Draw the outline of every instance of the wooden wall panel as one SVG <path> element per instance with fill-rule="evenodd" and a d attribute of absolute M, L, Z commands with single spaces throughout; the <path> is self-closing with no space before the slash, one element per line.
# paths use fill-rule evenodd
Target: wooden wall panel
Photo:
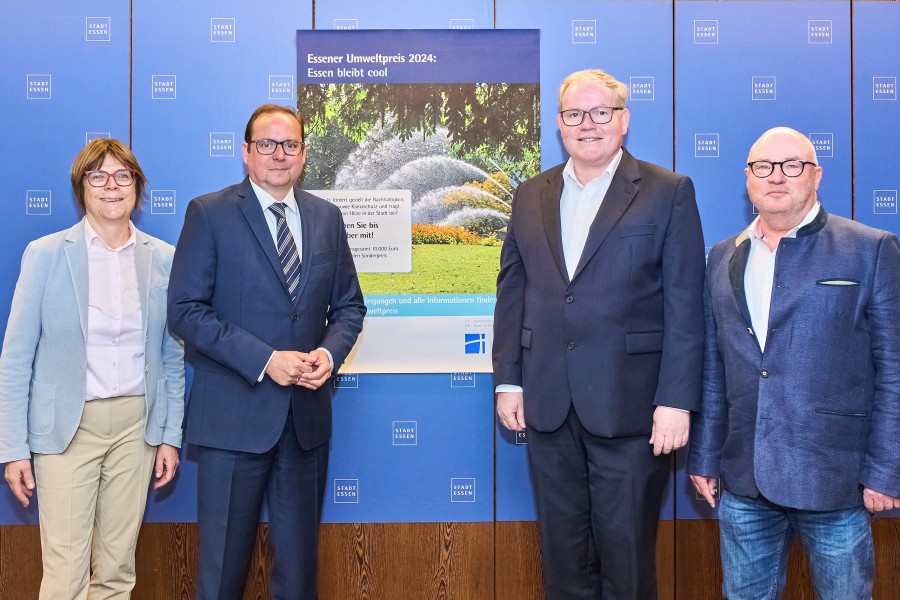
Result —
<path fill-rule="evenodd" d="M 531 522 L 502 523 L 323 524 L 319 579 L 321 600 L 543 600 L 537 526 Z M 702 520 L 662 521 L 656 554 L 661 600 L 720 600 L 721 583 L 717 521 Z M 193 600 L 196 591 L 195 568 L 197 545 L 197 524 L 145 524 L 139 539 L 137 554 L 138 581 L 133 600 Z M 0 600 L 29 600 L 37 597 L 41 573 L 39 532 L 37 526 L 1 526 L 0 531 Z M 872 600 L 897 600 L 900 596 L 900 519 L 876 519 L 873 526 L 876 552 L 876 583 Z M 245 600 L 266 600 L 269 596 L 267 572 L 270 557 L 265 547 L 267 528 L 261 527 Z M 796 546 L 790 556 L 785 600 L 813 600 L 808 565 Z"/>
<path fill-rule="evenodd" d="M 675 550 L 676 560 L 676 599 L 681 600 L 720 600 L 722 578 L 719 556 L 718 522 L 714 520 L 682 520 L 676 522 Z M 900 519 L 874 519 L 873 524 L 876 566 L 873 600 L 897 600 L 900 596 Z M 808 564 L 798 542 L 792 547 L 788 563 L 786 588 L 783 600 L 814 600 L 815 596 Z"/>
<path fill-rule="evenodd" d="M 543 600 L 539 535 L 537 524 L 533 522 L 497 522 L 496 527 L 496 566 L 495 571 L 496 591 L 495 600 Z M 656 557 L 659 600 L 675 600 L 675 521 L 662 521 L 659 528 Z"/>

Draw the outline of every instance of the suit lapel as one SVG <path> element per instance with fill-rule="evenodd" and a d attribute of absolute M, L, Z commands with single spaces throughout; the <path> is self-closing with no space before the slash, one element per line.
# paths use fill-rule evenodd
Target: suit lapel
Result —
<path fill-rule="evenodd" d="M 142 329 L 145 335 L 145 340 L 148 329 L 150 278 L 152 268 L 153 252 L 149 245 L 149 238 L 144 234 L 135 228 L 135 265 L 142 317 Z"/>
<path fill-rule="evenodd" d="M 300 279 L 296 291 L 296 297 L 295 304 L 299 303 L 309 277 L 310 269 L 306 268 L 311 264 L 313 232 L 316 227 L 316 217 L 315 212 L 309 203 L 304 201 L 306 194 L 299 187 L 295 185 L 294 190 L 294 194 L 300 219 L 301 233 L 301 243 L 300 254 L 301 262 Z"/>
<path fill-rule="evenodd" d="M 89 278 L 87 248 L 85 238 L 84 219 L 71 228 L 65 237 L 66 243 L 64 250 L 68 268 L 72 281 L 83 338 L 87 339 L 89 293 Z"/>
<path fill-rule="evenodd" d="M 638 168 L 637 161 L 623 148 L 623 156 L 589 231 L 585 246 L 574 274 L 573 280 L 577 277 L 598 250 L 627 209 L 638 192 L 641 177 Z"/>
<path fill-rule="evenodd" d="M 248 178 L 246 178 L 239 191 L 241 198 L 238 205 L 244 216 L 250 229 L 256 238 L 282 286 L 286 295 L 288 292 L 282 268 L 273 239 L 260 204 L 251 186 Z"/>
<path fill-rule="evenodd" d="M 560 205 L 563 188 L 563 169 L 559 168 L 555 173 L 550 175 L 545 186 L 541 190 L 541 207 L 544 230 L 552 256 L 563 279 L 568 283 L 569 281 L 564 255 L 561 234 L 561 228 Z"/>
<path fill-rule="evenodd" d="M 747 323 L 748 327 L 752 328 L 752 323 L 747 302 L 744 280 L 751 244 L 749 235 L 746 230 L 736 238 L 735 243 L 736 247 L 729 261 L 728 270 L 730 283 L 735 300 L 740 311 Z"/>

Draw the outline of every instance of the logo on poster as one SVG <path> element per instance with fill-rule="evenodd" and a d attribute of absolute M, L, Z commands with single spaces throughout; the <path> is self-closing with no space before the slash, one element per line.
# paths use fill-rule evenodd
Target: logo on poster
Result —
<path fill-rule="evenodd" d="M 352 18 L 353 19 L 344 18 L 342 19 L 333 19 L 333 29 L 338 30 L 354 30 L 358 29 L 358 19 Z"/>
<path fill-rule="evenodd" d="M 655 97 L 654 87 L 655 77 L 651 76 L 637 76 L 629 78 L 629 99 L 633 101 L 653 101 Z"/>
<path fill-rule="evenodd" d="M 31 100 L 47 100 L 51 99 L 51 93 L 52 87 L 51 83 L 52 77 L 50 74 L 26 74 L 26 99 Z"/>
<path fill-rule="evenodd" d="M 150 209 L 151 214 L 175 214 L 176 190 L 150 190 Z"/>
<path fill-rule="evenodd" d="M 459 373 L 452 373 L 450 376 L 450 388 L 475 388 L 475 374 L 472 372 L 461 372 Z"/>
<path fill-rule="evenodd" d="M 26 215 L 48 216 L 51 215 L 51 200 L 52 194 L 51 190 L 26 190 Z"/>
<path fill-rule="evenodd" d="M 359 503 L 359 479 L 334 479 L 334 503 Z"/>
<path fill-rule="evenodd" d="M 359 375 L 356 373 L 349 373 L 345 374 L 340 374 L 332 378 L 333 384 L 335 388 L 352 388 L 354 389 L 359 387 Z"/>
<path fill-rule="evenodd" d="M 873 194 L 874 214 L 897 214 L 898 190 L 874 190 Z"/>
<path fill-rule="evenodd" d="M 475 502 L 475 478 L 451 478 L 451 502 Z"/>
<path fill-rule="evenodd" d="M 519 431 L 515 432 L 515 445 L 527 445 L 527 430 Z"/>
<path fill-rule="evenodd" d="M 111 17 L 86 17 L 85 42 L 109 42 L 111 39 L 110 33 L 111 27 Z"/>
<path fill-rule="evenodd" d="M 417 421 L 392 421 L 392 444 L 395 446 L 413 446 L 417 445 Z"/>
<path fill-rule="evenodd" d="M 475 20 L 470 18 L 471 19 L 450 19 L 450 23 L 449 28 L 453 30 L 464 30 L 475 29 Z"/>
<path fill-rule="evenodd" d="M 752 100 L 772 101 L 776 100 L 776 78 L 773 76 L 752 76 Z"/>
<path fill-rule="evenodd" d="M 291 100 L 294 96 L 294 77 L 291 75 L 269 75 L 269 100 Z"/>
<path fill-rule="evenodd" d="M 719 133 L 695 133 L 695 158 L 719 158 Z"/>
<path fill-rule="evenodd" d="M 109 139 L 112 135 L 108 132 L 85 132 L 85 146 L 93 140 L 103 138 Z"/>
<path fill-rule="evenodd" d="M 718 20 L 693 20 L 694 44 L 718 44 Z"/>
<path fill-rule="evenodd" d="M 596 44 L 597 40 L 597 31 L 596 20 L 572 20 L 571 24 L 572 30 L 572 44 Z"/>
<path fill-rule="evenodd" d="M 235 34 L 236 18 L 210 18 L 210 42 L 235 42 Z"/>
<path fill-rule="evenodd" d="M 151 99 L 158 100 L 176 100 L 176 75 L 152 75 L 152 90 Z"/>
<path fill-rule="evenodd" d="M 873 100 L 896 100 L 896 77 L 886 77 L 881 76 L 877 77 L 873 77 Z"/>
<path fill-rule="evenodd" d="M 234 157 L 234 132 L 210 132 L 210 148 L 209 153 L 210 157 Z"/>
<path fill-rule="evenodd" d="M 818 158 L 829 157 L 833 157 L 833 133 L 809 133 L 809 138 L 813 145 Z"/>
<path fill-rule="evenodd" d="M 808 20 L 808 44 L 832 44 L 832 20 Z"/>
<path fill-rule="evenodd" d="M 483 333 L 477 333 L 469 334 L 465 334 L 465 354 L 482 354 L 486 353 L 486 335 Z"/>

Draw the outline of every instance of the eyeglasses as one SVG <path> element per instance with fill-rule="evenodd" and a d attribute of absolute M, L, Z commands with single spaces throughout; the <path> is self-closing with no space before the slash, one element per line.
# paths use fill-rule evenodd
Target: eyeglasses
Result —
<path fill-rule="evenodd" d="M 258 153 L 265 155 L 271 155 L 275 153 L 278 146 L 281 145 L 284 154 L 292 156 L 300 154 L 305 144 L 296 140 L 287 140 L 279 141 L 268 139 L 261 139 L 257 140 L 250 140 L 246 143 L 255 143 Z"/>
<path fill-rule="evenodd" d="M 110 177 L 114 178 L 116 184 L 122 186 L 129 186 L 134 183 L 135 175 L 135 171 L 123 169 L 110 173 L 101 170 L 85 171 L 84 174 L 89 184 L 93 187 L 105 187 Z"/>
<path fill-rule="evenodd" d="M 774 171 L 776 164 L 780 167 L 783 174 L 787 177 L 797 177 L 801 175 L 805 169 L 805 165 L 810 165 L 817 166 L 815 162 L 796 160 L 790 160 L 781 162 L 765 161 L 757 161 L 749 162 L 748 166 L 753 174 L 759 178 L 765 178 L 770 176 Z"/>
<path fill-rule="evenodd" d="M 564 110 L 559 112 L 562 118 L 563 123 L 568 126 L 577 126 L 581 125 L 584 119 L 585 115 L 589 114 L 591 121 L 595 124 L 600 125 L 608 123 L 612 120 L 613 115 L 615 111 L 624 110 L 624 107 L 608 107 L 600 106 L 589 110 L 575 109 Z"/>

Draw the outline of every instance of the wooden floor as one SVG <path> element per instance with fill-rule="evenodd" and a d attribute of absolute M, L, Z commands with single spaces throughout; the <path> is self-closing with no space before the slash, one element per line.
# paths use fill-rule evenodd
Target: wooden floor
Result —
<path fill-rule="evenodd" d="M 531 522 L 491 523 L 338 524 L 322 525 L 319 586 L 321 600 L 543 600 L 537 527 Z M 683 520 L 661 522 L 657 553 L 660 600 L 715 600 L 720 598 L 721 575 L 718 558 L 718 526 L 716 521 Z M 133 600 L 194 600 L 197 524 L 180 524 L 145 524 L 140 537 L 137 555 L 138 582 Z M 29 600 L 37 597 L 41 571 L 39 534 L 36 526 L 4 526 L 0 528 L 0 600 Z M 873 600 L 900 600 L 900 519 L 876 519 L 874 526 L 876 553 L 876 588 Z M 245 600 L 269 598 L 267 579 L 268 556 L 265 547 L 266 527 L 261 527 Z M 786 600 L 814 600 L 806 563 L 796 547 L 790 557 Z"/>

